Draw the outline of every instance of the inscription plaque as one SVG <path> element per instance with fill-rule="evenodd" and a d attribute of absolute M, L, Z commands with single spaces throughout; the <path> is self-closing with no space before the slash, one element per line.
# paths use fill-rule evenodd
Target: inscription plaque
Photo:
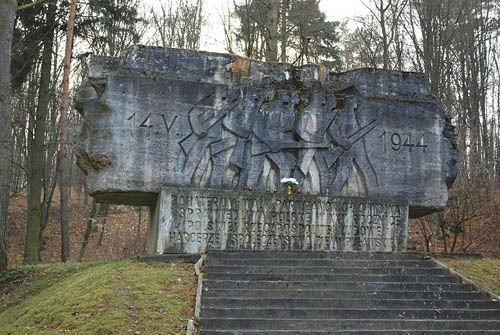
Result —
<path fill-rule="evenodd" d="M 242 192 L 207 189 L 163 188 L 158 203 L 157 227 L 156 253 L 199 253 L 211 250 L 249 249 L 254 250 L 316 250 L 405 251 L 408 219 L 408 201 L 373 198 L 337 197 L 314 195 L 291 195 L 256 192 Z"/>

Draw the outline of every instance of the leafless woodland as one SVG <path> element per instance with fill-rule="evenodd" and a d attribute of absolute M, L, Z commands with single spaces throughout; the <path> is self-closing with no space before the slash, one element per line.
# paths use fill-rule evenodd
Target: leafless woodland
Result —
<path fill-rule="evenodd" d="M 0 0 L 0 242 L 0 270 L 6 269 L 9 238 L 7 231 L 18 231 L 20 225 L 25 236 L 23 249 L 25 263 L 35 263 L 39 261 L 55 193 L 60 193 L 66 199 L 76 194 L 87 203 L 89 218 L 77 257 L 82 259 L 90 235 L 98 233 L 104 223 L 94 217 L 106 217 L 108 209 L 104 206 L 98 211 L 87 198 L 84 177 L 75 164 L 72 141 L 83 121 L 71 102 L 65 109 L 63 101 L 63 77 L 65 70 L 70 74 L 70 99 L 77 85 L 88 74 L 87 62 L 90 54 L 117 56 L 135 43 L 180 48 L 201 49 L 204 36 L 210 36 L 210 29 L 220 29 L 226 39 L 220 50 L 260 60 L 287 62 L 297 65 L 320 63 L 335 71 L 343 71 L 364 66 L 392 70 L 422 72 L 432 85 L 433 93 L 456 127 L 458 148 L 460 152 L 460 173 L 452 189 L 449 205 L 444 212 L 419 219 L 414 224 L 410 238 L 414 247 L 428 251 L 461 252 L 475 250 L 479 243 L 493 243 L 492 249 L 499 249 L 498 229 L 500 220 L 498 203 L 500 184 L 500 53 L 499 46 L 500 0 L 364 0 L 368 15 L 355 16 L 344 22 L 329 21 L 319 8 L 319 0 L 236 0 L 227 2 L 216 19 L 206 16 L 207 0 L 165 0 L 152 7 L 139 0 L 81 0 L 76 3 L 71 67 L 64 67 L 64 60 L 67 28 L 70 23 L 70 2 L 53 0 L 18 0 Z M 9 199 L 26 198 L 26 220 L 8 219 L 7 214 Z M 67 260 L 71 244 L 62 244 L 61 260 Z M 487 242 L 477 240 L 477 231 L 495 236 Z M 67 238 L 67 226 L 76 223 L 60 221 L 63 238 Z M 72 211 L 66 206 L 59 206 L 61 211 Z M 217 22 L 209 27 L 208 20 Z M 17 229 L 6 229 L 15 224 Z M 147 215 L 141 211 L 134 215 Z"/>

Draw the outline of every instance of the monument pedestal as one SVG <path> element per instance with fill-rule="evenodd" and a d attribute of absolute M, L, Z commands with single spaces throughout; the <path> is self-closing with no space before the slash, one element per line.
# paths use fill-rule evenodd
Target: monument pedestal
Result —
<path fill-rule="evenodd" d="M 391 199 L 344 197 L 334 197 L 319 195 L 291 195 L 275 193 L 247 192 L 210 189 L 162 188 L 153 216 L 148 238 L 148 251 L 150 255 L 168 253 L 201 253 L 211 250 L 302 250 L 328 251 L 339 250 L 354 251 L 406 251 L 408 215 L 408 201 Z"/>

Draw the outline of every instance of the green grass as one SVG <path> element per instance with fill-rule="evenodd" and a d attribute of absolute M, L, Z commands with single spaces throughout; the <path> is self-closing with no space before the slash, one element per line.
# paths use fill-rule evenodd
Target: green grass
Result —
<path fill-rule="evenodd" d="M 62 334 L 66 333 L 86 335 L 123 334 L 185 334 L 186 319 L 193 316 L 195 285 L 196 279 L 191 265 L 180 264 L 144 263 L 127 260 L 119 262 L 99 263 L 75 263 L 12 268 L 0 281 L 0 291 L 14 284 L 18 286 L 15 290 L 11 289 L 7 299 L 0 301 L 0 334 Z"/>
<path fill-rule="evenodd" d="M 467 277 L 482 286 L 488 289 L 495 294 L 500 296 L 500 259 L 483 258 L 485 259 L 440 259 L 438 260 L 445 263 L 456 271 Z"/>

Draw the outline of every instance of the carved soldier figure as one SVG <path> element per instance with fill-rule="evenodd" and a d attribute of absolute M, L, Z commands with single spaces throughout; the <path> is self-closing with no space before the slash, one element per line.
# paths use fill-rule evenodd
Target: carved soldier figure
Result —
<path fill-rule="evenodd" d="M 326 185 L 331 179 L 331 171 L 327 165 L 324 157 L 327 152 L 325 149 L 330 147 L 330 140 L 326 138 L 326 132 L 333 120 L 335 115 L 336 101 L 335 96 L 326 92 L 314 92 L 310 101 L 299 116 L 297 123 L 296 133 L 300 138 L 312 147 L 298 151 L 298 158 L 297 169 L 295 172 L 295 177 L 305 188 L 314 192 L 323 191 L 320 185 Z M 310 170 L 312 164 L 316 164 L 317 169 L 319 170 L 319 175 L 314 174 L 315 170 Z M 308 174 L 311 180 L 307 180 Z M 303 184 L 307 182 L 311 185 Z M 311 146 L 316 145 L 316 147 Z"/>
<path fill-rule="evenodd" d="M 371 190 L 376 189 L 378 182 L 375 171 L 369 159 L 363 137 L 365 136 L 378 125 L 376 119 L 361 127 L 356 111 L 357 109 L 357 103 L 354 95 L 346 95 L 343 99 L 343 107 L 338 110 L 334 119 L 331 125 L 328 129 L 328 134 L 336 147 L 330 150 L 325 158 L 328 167 L 332 168 L 336 165 L 335 177 L 329 187 L 333 195 L 340 195 L 346 183 L 355 171 L 360 175 L 363 189 L 358 189 L 359 195 L 366 194 Z"/>
<path fill-rule="evenodd" d="M 207 101 L 211 100 L 218 100 L 215 92 L 204 98 L 194 105 L 189 112 L 189 122 L 192 133 L 182 140 L 180 144 L 185 154 L 187 155 L 184 167 L 184 184 L 189 185 L 193 184 L 199 186 L 200 181 L 194 181 L 193 177 L 197 168 L 201 165 L 205 166 L 209 161 L 201 162 L 207 154 L 207 150 L 211 144 L 221 140 L 222 130 L 222 120 L 230 110 L 237 106 L 239 96 L 232 90 L 230 94 L 224 93 L 224 98 L 226 102 L 223 108 L 207 105 Z M 209 152 L 209 157 L 212 161 L 212 174 L 211 179 L 220 175 L 224 168 L 224 164 L 220 157 L 215 157 Z"/>
<path fill-rule="evenodd" d="M 240 102 L 223 120 L 223 126 L 232 136 L 215 143 L 211 144 L 212 155 L 216 155 L 230 148 L 234 148 L 229 159 L 229 164 L 237 170 L 238 178 L 237 188 L 242 188 L 247 186 L 247 181 L 252 158 L 251 153 L 251 141 L 253 137 L 253 130 L 256 116 L 263 104 L 272 99 L 275 93 L 274 90 L 265 90 L 252 88 L 248 88 L 241 92 Z M 226 177 L 223 181 L 223 186 L 232 186 L 233 181 L 230 174 L 226 173 Z"/>
<path fill-rule="evenodd" d="M 269 159 L 279 173 L 280 179 L 290 177 L 292 170 L 297 162 L 294 153 L 286 150 L 292 148 L 299 142 L 294 142 L 293 138 L 295 114 L 295 107 L 299 101 L 297 93 L 293 91 L 277 90 L 275 99 L 270 102 L 257 114 L 252 133 L 256 136 L 252 137 L 251 162 L 247 185 L 263 189 L 266 185 L 268 175 L 263 174 L 265 158 Z"/>

